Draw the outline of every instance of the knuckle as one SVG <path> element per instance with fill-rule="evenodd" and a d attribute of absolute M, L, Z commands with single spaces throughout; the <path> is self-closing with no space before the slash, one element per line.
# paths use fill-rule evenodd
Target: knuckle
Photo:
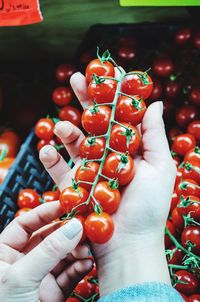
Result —
<path fill-rule="evenodd" d="M 51 256 L 55 256 L 61 253 L 59 252 L 63 250 L 63 246 L 59 239 L 58 239 L 54 237 L 48 236 L 50 237 L 45 238 L 42 243 L 41 246 L 42 250 L 43 248 L 44 253 L 45 253 Z"/>

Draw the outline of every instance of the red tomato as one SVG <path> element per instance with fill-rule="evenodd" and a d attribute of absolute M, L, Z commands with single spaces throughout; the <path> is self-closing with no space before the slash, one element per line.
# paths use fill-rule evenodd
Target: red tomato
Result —
<path fill-rule="evenodd" d="M 81 300 L 75 297 L 71 297 L 67 298 L 66 302 L 80 302 Z"/>
<path fill-rule="evenodd" d="M 200 105 L 200 87 L 192 87 L 192 89 L 190 91 L 188 96 L 190 101 L 195 104 Z"/>
<path fill-rule="evenodd" d="M 149 98 L 151 99 L 149 100 L 155 101 L 159 100 L 162 94 L 163 89 L 162 86 L 161 82 L 158 80 L 154 80 L 152 92 Z"/>
<path fill-rule="evenodd" d="M 172 212 L 177 205 L 179 200 L 178 196 L 176 192 L 173 192 L 171 202 L 170 212 Z"/>
<path fill-rule="evenodd" d="M 168 139 L 169 137 L 170 141 L 173 141 L 177 135 L 181 134 L 181 130 L 177 127 L 172 127 L 174 128 L 171 128 L 168 134 Z"/>
<path fill-rule="evenodd" d="M 198 33 L 195 33 L 193 40 L 194 46 L 198 49 L 200 49 L 200 32 L 196 32 Z"/>
<path fill-rule="evenodd" d="M 174 247 L 174 245 L 170 247 L 170 249 L 173 253 L 171 260 L 169 255 L 167 255 L 167 260 L 168 264 L 172 264 L 181 265 L 182 263 L 182 262 L 184 255 L 183 251 L 181 249 L 177 249 L 175 245 Z"/>
<path fill-rule="evenodd" d="M 55 104 L 59 106 L 65 106 L 71 102 L 73 98 L 73 94 L 71 89 L 67 87 L 58 87 L 53 91 L 52 98 L 52 99 Z"/>
<path fill-rule="evenodd" d="M 40 205 L 41 205 L 40 198 L 40 196 L 35 190 L 26 188 L 21 191 L 18 196 L 18 206 L 21 208 L 30 208 L 32 209 Z"/>
<path fill-rule="evenodd" d="M 166 97 L 171 98 L 172 98 L 172 99 L 177 97 L 180 92 L 181 86 L 182 85 L 178 82 L 173 80 L 170 80 L 166 83 L 165 88 L 165 93 Z"/>
<path fill-rule="evenodd" d="M 121 46 L 118 50 L 117 54 L 119 58 L 124 59 L 122 60 L 126 60 L 128 61 L 134 59 L 136 56 L 136 49 L 130 46 Z"/>
<path fill-rule="evenodd" d="M 176 207 L 172 212 L 172 217 L 171 217 L 173 224 L 179 232 L 180 231 L 184 228 L 184 220 L 181 214 L 180 213 L 178 208 Z"/>
<path fill-rule="evenodd" d="M 173 108 L 173 101 L 169 99 L 167 99 L 163 101 L 163 111 L 165 116 L 169 115 L 171 112 Z"/>
<path fill-rule="evenodd" d="M 188 302 L 188 298 L 184 295 L 185 294 L 179 293 L 185 302 Z"/>
<path fill-rule="evenodd" d="M 180 165 L 180 161 L 181 162 L 179 157 L 177 156 L 173 156 L 173 159 L 177 167 Z"/>
<path fill-rule="evenodd" d="M 26 213 L 32 209 L 29 208 L 22 208 L 18 210 L 15 214 L 15 218 L 19 216 L 24 214 L 25 213 Z"/>
<path fill-rule="evenodd" d="M 175 188 L 176 186 L 181 180 L 183 176 L 183 170 L 185 169 L 181 168 L 178 168 L 177 171 L 175 183 Z"/>
<path fill-rule="evenodd" d="M 8 139 L 17 147 L 19 147 L 21 141 L 19 135 L 18 137 L 17 133 L 12 130 L 8 129 L 4 129 L 3 133 L 0 136 L 0 138 L 7 139 Z"/>
<path fill-rule="evenodd" d="M 80 182 L 82 187 L 83 187 L 89 191 L 90 191 L 92 185 L 83 183 L 81 181 L 91 182 L 93 183 L 98 173 L 99 168 L 99 164 L 95 162 L 89 162 L 84 166 L 80 166 L 76 171 L 75 176 L 75 180 Z"/>
<path fill-rule="evenodd" d="M 97 278 L 97 268 L 95 262 L 93 265 L 93 269 L 88 273 L 87 277 L 90 278 L 88 277 Z"/>
<path fill-rule="evenodd" d="M 37 150 L 40 151 L 43 147 L 47 145 L 56 146 L 57 144 L 57 143 L 53 137 L 51 140 L 46 140 L 42 139 L 38 141 L 37 146 Z"/>
<path fill-rule="evenodd" d="M 56 70 L 56 78 L 59 82 L 63 83 L 68 81 L 70 78 L 72 74 L 76 72 L 76 67 L 72 64 L 61 64 L 63 65 L 59 65 Z"/>
<path fill-rule="evenodd" d="M 176 230 L 174 224 L 169 220 L 167 220 L 166 225 L 166 227 L 170 232 L 174 237 L 176 233 Z M 167 234 L 165 234 L 165 247 L 166 249 L 170 247 L 172 245 L 172 241 L 171 240 Z"/>
<path fill-rule="evenodd" d="M 81 124 L 81 114 L 80 110 L 75 107 L 71 106 L 64 106 L 60 111 L 58 115 L 59 119 L 63 121 L 69 121 L 75 125 L 75 126 L 79 127 Z"/>
<path fill-rule="evenodd" d="M 132 156 L 139 149 L 141 140 L 137 128 L 127 123 L 122 123 L 126 128 L 126 129 L 122 126 L 117 124 L 112 127 L 110 138 L 110 147 L 117 151 L 121 152 L 125 152 L 128 151 Z"/>
<path fill-rule="evenodd" d="M 8 173 L 9 168 L 11 167 L 14 162 L 15 158 L 9 157 L 8 157 L 4 158 L 4 159 L 0 161 L 0 185 L 4 180 L 5 178 Z"/>
<path fill-rule="evenodd" d="M 81 158 L 94 159 L 99 159 L 103 156 L 106 144 L 106 140 L 103 138 L 93 138 L 88 137 L 84 138 L 80 145 L 80 156 Z"/>
<path fill-rule="evenodd" d="M 186 162 L 183 169 L 183 175 L 182 173 L 183 178 L 186 178 L 193 179 L 199 183 L 200 183 L 200 162 L 196 161 L 189 161 L 191 162 Z"/>
<path fill-rule="evenodd" d="M 77 207 L 76 212 L 80 214 L 82 214 L 86 213 L 87 209 L 87 205 L 83 205 L 79 206 L 81 204 L 87 201 L 89 195 L 88 191 L 84 188 L 80 186 L 79 185 L 77 189 L 75 189 L 72 187 L 68 187 L 61 192 L 60 198 L 60 202 L 61 206 L 65 211 L 66 213 L 70 213 L 73 209 L 75 207 Z"/>
<path fill-rule="evenodd" d="M 188 198 L 190 200 L 189 204 L 184 206 L 184 205 L 180 198 L 177 207 L 178 212 L 182 215 L 186 215 L 190 214 L 191 218 L 192 218 L 199 223 L 200 221 L 200 198 L 199 198 L 196 196 L 188 195 L 190 196 L 182 196 L 184 199 L 186 203 Z"/>
<path fill-rule="evenodd" d="M 200 295 L 199 294 L 195 294 L 188 297 L 188 302 L 200 302 Z"/>
<path fill-rule="evenodd" d="M 108 76 L 113 77 L 115 76 L 115 72 L 113 64 L 108 61 L 104 61 L 104 62 L 99 59 L 94 59 L 87 65 L 85 74 L 87 82 L 90 83 L 91 80 L 93 80 L 93 74 L 95 74 L 98 76 Z"/>
<path fill-rule="evenodd" d="M 53 138 L 54 134 L 54 129 L 55 125 L 53 121 L 49 118 L 42 118 L 36 123 L 35 128 L 35 133 L 38 138 L 46 140 L 51 140 Z"/>
<path fill-rule="evenodd" d="M 181 195 L 189 196 L 188 195 L 200 196 L 200 187 L 198 186 L 198 182 L 192 179 L 182 179 L 178 184 L 175 189 L 176 193 L 180 196 Z"/>
<path fill-rule="evenodd" d="M 171 59 L 167 58 L 158 58 L 154 61 L 153 66 L 153 68 L 152 69 L 155 74 L 160 77 L 168 77 L 173 73 L 174 69 L 174 65 Z"/>
<path fill-rule="evenodd" d="M 200 149 L 197 145 L 196 147 L 190 150 L 185 154 L 184 159 L 185 162 L 198 161 L 200 161 Z"/>
<path fill-rule="evenodd" d="M 153 83 L 151 78 L 146 72 L 136 71 L 132 71 L 125 76 L 125 78 L 122 83 L 121 90 L 123 92 L 129 95 L 137 95 L 143 98 L 143 100 L 145 100 L 151 95 L 153 88 Z"/>
<path fill-rule="evenodd" d="M 191 134 L 198 140 L 200 140 L 200 120 L 196 120 L 192 122 L 188 125 L 187 130 L 187 132 Z"/>
<path fill-rule="evenodd" d="M 187 126 L 190 122 L 198 118 L 198 112 L 197 108 L 191 105 L 184 105 L 180 107 L 179 107 L 176 113 L 176 121 L 178 125 L 178 126 L 183 127 Z"/>
<path fill-rule="evenodd" d="M 133 96 L 132 99 L 129 97 L 125 96 L 121 96 L 118 101 L 115 113 L 115 119 L 119 122 L 125 122 L 130 123 L 134 126 L 138 125 L 141 122 L 146 111 L 146 105 L 144 101 L 138 96 Z"/>
<path fill-rule="evenodd" d="M 191 248 L 191 252 L 195 253 L 196 255 L 200 255 L 200 227 L 198 226 L 187 226 L 183 231 L 181 237 L 181 241 L 184 247 L 187 248 L 187 243 L 190 242 L 195 245 Z"/>
<path fill-rule="evenodd" d="M 183 270 L 180 270 L 175 273 L 175 274 L 178 278 L 178 280 L 182 281 L 187 284 L 178 283 L 175 285 L 175 289 L 179 291 L 187 296 L 188 296 L 197 292 L 199 284 L 198 280 L 195 275 L 187 271 Z"/>
<path fill-rule="evenodd" d="M 173 142 L 172 146 L 172 150 L 178 154 L 184 156 L 188 151 L 196 146 L 196 140 L 194 136 L 186 133 L 187 134 L 181 134 L 176 137 Z"/>
<path fill-rule="evenodd" d="M 110 121 L 111 115 L 111 109 L 107 106 L 91 106 L 93 105 L 89 106 L 85 109 L 82 115 L 82 125 L 85 130 L 89 133 L 93 135 L 101 135 L 106 133 L 107 132 Z"/>
<path fill-rule="evenodd" d="M 44 192 L 42 196 L 42 199 L 46 202 L 50 202 L 55 201 L 59 199 L 58 196 L 57 192 L 55 191 L 46 191 L 48 192 Z"/>
<path fill-rule="evenodd" d="M 135 174 L 135 171 L 134 162 L 130 155 L 120 155 L 114 152 L 111 152 L 107 157 L 104 163 L 103 172 L 104 175 L 112 179 L 118 179 L 119 185 L 123 186 L 128 184 L 133 178 Z"/>
<path fill-rule="evenodd" d="M 86 299 L 90 298 L 95 292 L 96 286 L 94 283 L 91 283 L 85 278 L 81 280 L 75 288 L 75 290 L 74 290 L 76 294 Z"/>
<path fill-rule="evenodd" d="M 104 212 L 100 214 L 93 212 L 86 218 L 85 223 L 85 229 L 86 235 L 89 239 L 91 241 L 98 244 L 102 244 L 105 243 L 110 240 L 114 232 L 114 224 L 110 215 Z"/>
<path fill-rule="evenodd" d="M 97 103 L 99 104 L 106 103 L 111 103 L 113 102 L 117 86 L 117 81 L 114 80 L 109 77 L 104 78 L 106 79 L 100 77 L 99 80 L 99 84 L 97 80 L 97 82 L 93 79 L 90 83 L 88 87 L 88 93 L 89 97 Z"/>
<path fill-rule="evenodd" d="M 8 138 L 2 138 L 0 135 L 0 153 L 5 149 L 7 151 L 6 154 L 7 157 L 15 157 L 17 155 L 18 147 L 13 141 L 12 143 L 12 140 Z"/>
<path fill-rule="evenodd" d="M 190 40 L 192 35 L 191 30 L 190 28 L 182 28 L 176 32 L 175 39 L 177 44 L 181 45 L 185 44 Z"/>
<path fill-rule="evenodd" d="M 97 184 L 94 190 L 94 193 L 93 193 L 95 200 L 99 203 L 105 213 L 112 214 L 117 211 L 118 208 L 120 203 L 120 193 L 118 189 L 116 188 L 112 188 L 112 185 L 108 184 L 110 183 L 106 181 L 102 181 Z M 94 204 L 96 203 L 92 202 L 94 206 Z"/>

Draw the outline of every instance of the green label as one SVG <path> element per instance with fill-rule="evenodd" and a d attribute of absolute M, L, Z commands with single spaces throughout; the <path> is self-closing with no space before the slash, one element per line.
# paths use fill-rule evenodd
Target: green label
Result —
<path fill-rule="evenodd" d="M 123 6 L 200 6 L 200 0 L 120 0 L 120 5 Z"/>

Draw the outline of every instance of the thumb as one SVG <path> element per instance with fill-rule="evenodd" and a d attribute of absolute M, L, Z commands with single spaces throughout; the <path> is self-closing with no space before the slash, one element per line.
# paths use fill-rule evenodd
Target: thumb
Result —
<path fill-rule="evenodd" d="M 23 277 L 23 280 L 39 282 L 63 259 L 66 258 L 66 255 L 76 248 L 81 238 L 83 230 L 82 225 L 78 220 L 74 218 L 66 224 L 48 236 L 36 247 L 12 266 L 10 272 L 12 277 L 17 278 Z"/>
<path fill-rule="evenodd" d="M 155 102 L 149 106 L 144 116 L 141 126 L 142 137 L 143 149 L 144 153 L 143 156 L 145 160 L 149 163 L 153 165 L 158 165 L 165 160 L 171 160 L 171 155 L 166 135 L 165 130 L 164 124 L 162 116 L 163 112 L 163 102 Z"/>

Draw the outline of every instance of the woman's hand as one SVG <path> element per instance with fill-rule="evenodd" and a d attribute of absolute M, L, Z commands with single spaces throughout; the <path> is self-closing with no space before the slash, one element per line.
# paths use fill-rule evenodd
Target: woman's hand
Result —
<path fill-rule="evenodd" d="M 104 295 L 117 289 L 131 284 L 149 281 L 155 281 L 164 282 L 170 284 L 170 280 L 167 267 L 164 250 L 164 230 L 167 217 L 169 211 L 171 195 L 173 190 L 176 172 L 176 168 L 171 156 L 165 132 L 162 116 L 163 107 L 161 102 L 157 102 L 149 106 L 146 112 L 140 128 L 141 129 L 143 150 L 141 156 L 137 156 L 135 160 L 136 166 L 136 175 L 132 182 L 124 188 L 119 209 L 113 216 L 115 227 L 115 232 L 113 237 L 106 245 L 93 245 L 95 256 L 98 262 L 99 270 L 100 294 Z M 73 176 L 77 168 L 81 163 L 79 156 L 79 147 L 80 143 L 84 137 L 83 133 L 69 122 L 59 122 L 55 128 L 55 134 L 60 137 L 68 152 L 75 163 L 75 167 L 66 176 L 67 165 L 63 159 L 52 146 L 45 146 L 40 153 L 40 157 L 45 167 L 62 191 L 66 186 L 72 185 L 68 175 Z M 91 103 L 87 95 L 87 86 L 84 76 L 78 73 L 71 77 L 71 83 L 75 93 L 83 105 L 88 105 Z"/>
<path fill-rule="evenodd" d="M 75 286 L 92 268 L 92 261 L 87 259 L 89 254 L 89 250 L 87 246 L 77 246 L 82 235 L 82 225 L 77 219 L 73 219 L 61 227 L 59 222 L 50 223 L 55 219 L 61 216 L 63 213 L 58 201 L 44 204 L 14 219 L 0 235 L 0 301 L 5 302 L 38 302 L 40 298 L 42 302 L 64 302 Z"/>

